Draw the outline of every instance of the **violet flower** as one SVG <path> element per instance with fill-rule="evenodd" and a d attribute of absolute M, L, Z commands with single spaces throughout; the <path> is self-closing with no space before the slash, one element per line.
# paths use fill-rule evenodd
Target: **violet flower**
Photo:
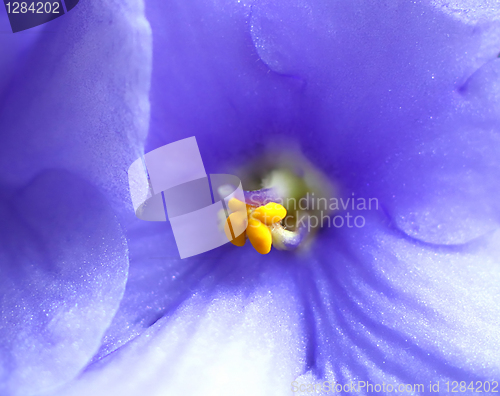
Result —
<path fill-rule="evenodd" d="M 480 384 L 500 381 L 499 340 L 500 254 L 499 216 L 500 8 L 496 3 L 427 1 L 415 2 L 291 1 L 146 2 L 145 14 L 139 1 L 120 2 L 82 1 L 71 13 L 32 33 L 0 38 L 9 58 L 2 61 L 0 129 L 2 133 L 1 178 L 2 253 L 1 262 L 0 393 L 8 395 L 272 395 L 307 394 L 292 386 L 330 382 L 334 385 L 356 384 L 337 393 L 365 394 L 358 381 L 375 385 L 409 384 L 414 394 L 428 394 L 438 382 L 443 395 L 456 380 L 461 394 L 473 394 Z M 196 136 L 208 173 L 235 173 L 243 167 L 250 174 L 266 150 L 286 151 L 299 162 L 298 149 L 329 182 L 354 196 L 378 198 L 379 210 L 364 212 L 365 227 L 324 227 L 312 236 L 309 248 L 294 252 L 274 250 L 261 256 L 249 246 L 238 248 L 230 245 L 180 261 L 169 224 L 141 222 L 133 217 L 126 179 L 127 166 L 144 152 L 188 136 Z"/>

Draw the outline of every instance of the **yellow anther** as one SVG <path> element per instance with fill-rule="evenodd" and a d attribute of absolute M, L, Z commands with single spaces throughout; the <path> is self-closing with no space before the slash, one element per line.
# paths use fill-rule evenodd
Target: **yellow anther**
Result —
<path fill-rule="evenodd" d="M 237 246 L 244 246 L 246 241 L 246 237 L 248 237 L 252 245 L 259 254 L 266 254 L 270 252 L 272 245 L 272 234 L 269 226 L 281 221 L 285 217 L 287 213 L 286 209 L 280 204 L 272 202 L 257 208 L 247 205 L 243 202 L 235 198 L 231 198 L 228 203 L 230 214 L 224 226 L 224 230 L 227 238 L 232 243 Z"/>
<path fill-rule="evenodd" d="M 255 209 L 252 213 L 252 217 L 267 225 L 271 225 L 275 223 L 279 222 L 286 216 L 287 212 L 285 208 L 281 205 L 277 203 L 271 202 L 263 206 L 261 206 Z"/>
<path fill-rule="evenodd" d="M 270 252 L 272 244 L 272 235 L 270 229 L 264 224 L 258 220 L 251 217 L 248 221 L 248 226 L 246 230 L 247 235 L 253 247 L 261 254 L 266 254 Z"/>
<path fill-rule="evenodd" d="M 235 198 L 233 198 L 229 200 L 228 205 L 230 212 L 232 213 L 240 211 L 245 211 L 245 213 L 247 209 L 247 205 L 243 202 Z"/>
<path fill-rule="evenodd" d="M 236 246 L 244 246 L 246 241 L 245 229 L 247 226 L 247 217 L 245 212 L 238 211 L 230 214 L 224 226 L 224 229 L 227 239 Z M 232 238 L 234 234 L 235 238 Z"/>

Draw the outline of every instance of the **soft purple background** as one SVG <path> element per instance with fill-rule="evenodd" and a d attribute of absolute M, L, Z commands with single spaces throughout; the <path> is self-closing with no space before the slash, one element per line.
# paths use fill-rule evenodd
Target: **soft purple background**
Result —
<path fill-rule="evenodd" d="M 1 312 L 0 337 L 0 393 L 11 395 L 144 395 L 214 394 L 219 395 L 288 395 L 292 379 L 305 382 L 333 379 L 342 383 L 359 380 L 375 383 L 419 383 L 499 379 L 499 209 L 500 41 L 499 6 L 493 2 L 387 1 L 146 1 L 106 2 L 83 0 L 69 14 L 42 27 L 14 35 L 1 34 L 0 119 Z M 180 261 L 168 223 L 155 224 L 134 220 L 126 179 L 128 166 L 143 152 L 195 134 L 208 173 L 232 173 L 281 138 L 298 144 L 316 167 L 357 195 L 378 198 L 382 209 L 368 213 L 365 229 L 324 229 L 310 250 L 299 255 L 276 251 L 261 257 L 249 246 L 239 249 L 228 245 L 198 257 Z"/>

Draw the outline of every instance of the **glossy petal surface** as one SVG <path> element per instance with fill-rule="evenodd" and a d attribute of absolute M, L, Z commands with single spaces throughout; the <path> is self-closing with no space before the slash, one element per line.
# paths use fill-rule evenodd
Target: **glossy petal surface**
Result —
<path fill-rule="evenodd" d="M 498 17 L 471 25 L 451 17 L 430 5 L 405 1 L 366 4 L 359 2 L 322 2 L 308 1 L 282 2 L 258 1 L 252 10 L 252 36 L 261 58 L 273 71 L 297 75 L 307 81 L 303 128 L 318 138 L 312 143 L 315 154 L 335 170 L 345 185 L 359 193 L 380 199 L 384 207 L 406 233 L 427 242 L 451 244 L 465 242 L 494 229 L 498 225 L 499 211 L 498 202 L 490 198 L 498 193 L 498 122 L 498 83 L 491 69 L 498 70 L 498 39 L 500 28 Z M 467 85 L 478 80 L 475 93 L 468 92 Z M 484 68 L 490 70 L 489 74 L 478 71 Z"/>
<path fill-rule="evenodd" d="M 115 215 L 103 196 L 93 186 L 65 171 L 47 171 L 36 177 L 29 185 L 2 201 L 2 250 L 0 287 L 2 291 L 1 305 L 2 323 L 0 327 L 1 371 L 5 379 L 0 388 L 2 394 L 25 395 L 62 384 L 76 375 L 96 352 L 104 331 L 109 325 L 123 294 L 128 268 L 125 239 L 119 226 Z"/>
<path fill-rule="evenodd" d="M 320 245 L 303 278 L 306 306 L 315 313 L 315 320 L 308 323 L 308 337 L 313 338 L 309 355 L 314 357 L 310 369 L 316 378 L 324 376 L 342 383 L 368 381 L 372 383 L 415 384 L 442 381 L 490 381 L 498 375 L 500 367 L 495 345 L 499 342 L 498 319 L 500 312 L 496 301 L 500 295 L 499 279 L 500 272 L 498 232 L 461 247 L 432 246 L 407 237 L 382 219 L 367 218 L 367 225 L 361 229 L 353 228 L 337 234 L 331 250 Z M 325 244 L 325 235 L 317 242 Z"/>
<path fill-rule="evenodd" d="M 29 396 L 59 386 L 75 377 L 89 362 L 99 348 L 103 336 L 117 310 L 125 288 L 128 268 L 127 244 L 119 221 L 130 215 L 126 171 L 129 164 L 142 150 L 142 142 L 147 129 L 150 49 L 150 31 L 137 2 L 109 2 L 91 1 L 82 3 L 70 13 L 29 34 L 19 33 L 6 48 L 8 59 L 2 63 L 8 76 L 2 76 L 0 127 L 2 142 L 0 150 L 1 219 L 1 323 L 0 394 Z"/>
<path fill-rule="evenodd" d="M 304 340 L 300 331 L 301 313 L 297 310 L 299 294 L 291 271 L 284 266 L 266 266 L 264 262 L 256 259 L 257 253 L 248 245 L 244 257 L 237 251 L 224 248 L 205 254 L 203 259 L 188 259 L 178 263 L 175 278 L 163 297 L 155 287 L 153 278 L 143 280 L 140 290 L 145 290 L 148 284 L 153 304 L 169 301 L 166 293 L 174 294 L 181 286 L 186 294 L 174 304 L 168 304 L 162 318 L 131 342 L 102 361 L 91 366 L 78 380 L 60 392 L 65 395 L 120 393 L 124 395 L 136 395 L 144 392 L 150 395 L 197 393 L 224 395 L 281 394 L 284 386 L 289 389 L 289 379 L 300 374 L 303 363 Z M 141 282 L 136 279 L 135 287 Z"/>
<path fill-rule="evenodd" d="M 97 185 L 115 202 L 118 209 L 129 202 L 126 169 L 141 153 L 143 140 L 147 131 L 149 108 L 148 97 L 150 69 L 150 31 L 142 13 L 141 4 L 132 1 L 121 4 L 92 1 L 84 3 L 64 17 L 51 22 L 30 49 L 29 57 L 19 64 L 7 90 L 0 97 L 3 105 L 0 126 L 2 133 L 2 144 L 0 148 L 0 181 L 17 186 L 27 183 L 41 169 L 64 168 L 87 178 Z"/>

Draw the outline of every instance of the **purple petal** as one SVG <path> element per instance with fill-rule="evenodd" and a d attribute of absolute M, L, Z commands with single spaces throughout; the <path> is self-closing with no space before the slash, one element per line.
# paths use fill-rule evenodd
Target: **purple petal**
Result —
<path fill-rule="evenodd" d="M 99 347 L 101 338 L 117 309 L 125 287 L 128 265 L 126 242 L 113 211 L 102 194 L 87 182 L 66 171 L 47 171 L 38 176 L 25 188 L 2 200 L 1 212 L 2 224 L 2 248 L 0 288 L 3 292 L 1 303 L 0 347 L 1 351 L 0 369 L 5 377 L 0 385 L 0 393 L 16 395 L 30 394 L 62 384 L 75 376 L 89 360 Z"/>
<path fill-rule="evenodd" d="M 197 260 L 180 260 L 169 223 L 159 222 L 147 222 L 139 221 L 130 225 L 127 233 L 129 252 L 129 271 L 126 289 L 123 299 L 110 327 L 107 331 L 98 354 L 94 357 L 94 361 L 99 359 L 111 353 L 144 331 L 165 315 L 171 313 L 187 298 L 206 275 L 207 269 Z"/>
<path fill-rule="evenodd" d="M 298 1 L 291 2 L 258 2 L 250 8 L 242 3 L 218 5 L 152 5 L 149 14 L 155 33 L 155 61 L 153 74 L 151 148 L 194 134 L 198 139 L 208 169 L 219 170 L 221 166 L 240 165 L 265 150 L 266 144 L 282 145 L 279 136 L 296 143 L 321 167 L 358 195 L 377 198 L 399 226 L 409 235 L 427 242 L 453 244 L 465 242 L 491 231 L 499 222 L 498 201 L 493 198 L 498 192 L 496 161 L 491 160 L 497 156 L 496 119 L 492 117 L 491 102 L 482 109 L 463 90 L 476 70 L 499 54 L 495 39 L 500 33 L 499 19 L 472 18 L 465 23 L 432 6 L 407 2 L 370 5 Z M 479 98 L 497 90 L 491 77 Z M 248 33 L 252 39 L 253 47 L 248 41 Z M 271 69 L 262 67 L 261 60 Z"/>
<path fill-rule="evenodd" d="M 156 265 L 148 252 L 168 256 L 174 246 L 148 247 L 170 234 L 163 226 L 148 226 L 149 234 L 163 233 L 131 244 L 132 262 L 136 259 L 127 294 L 99 356 L 116 351 L 101 363 L 93 364 L 65 393 L 111 392 L 161 394 L 181 391 L 199 391 L 186 375 L 197 371 L 208 377 L 202 387 L 234 393 L 233 381 L 245 384 L 251 374 L 254 382 L 269 385 L 268 394 L 286 394 L 290 381 L 303 368 L 318 378 L 332 375 L 342 383 L 352 379 L 408 382 L 485 379 L 498 374 L 499 365 L 490 339 L 497 343 L 498 289 L 497 236 L 487 235 L 496 225 L 497 207 L 490 195 L 482 200 L 481 192 L 494 192 L 496 130 L 491 120 L 496 110 L 478 105 L 486 97 L 496 98 L 496 91 L 487 89 L 492 77 L 468 78 L 497 55 L 488 44 L 491 26 L 465 24 L 429 6 L 405 2 L 369 6 L 350 3 L 256 3 L 252 10 L 243 4 L 169 3 L 152 4 L 149 13 L 155 34 L 155 57 L 152 99 L 152 147 L 195 134 L 211 167 L 244 161 L 264 148 L 261 142 L 280 134 L 300 142 L 307 154 L 348 188 L 380 198 L 399 230 L 380 217 L 361 230 L 331 230 L 320 236 L 311 253 L 296 257 L 277 252 L 274 260 L 255 259 L 248 246 L 239 251 L 229 246 L 182 263 L 168 258 Z M 283 316 L 265 311 L 268 317 L 250 314 L 246 324 L 233 327 L 234 310 L 244 311 L 244 292 L 267 307 L 264 289 L 291 299 L 275 303 Z M 270 340 L 271 350 L 295 349 L 283 357 L 283 367 L 261 360 L 259 337 Z M 252 357 L 248 344 L 255 348 L 261 371 L 245 373 L 233 362 Z M 243 341 L 247 354 L 237 353 L 226 324 Z M 207 366 L 225 369 L 230 386 L 213 376 Z M 152 324 L 152 328 L 121 349 L 114 350 Z M 284 389 L 267 379 L 271 369 L 276 373 Z M 437 243 L 457 244 L 484 236 L 464 246 L 433 246 Z M 465 130 L 468 123 L 482 126 L 480 134 Z M 466 178 L 465 197 L 455 185 Z M 293 338 L 285 341 L 279 327 L 280 323 Z M 473 144 L 472 153 L 462 154 Z M 478 201 L 477 212 L 470 204 Z M 122 383 L 124 374 L 131 382 Z"/>
<path fill-rule="evenodd" d="M 31 51 L 18 56 L 15 72 L 2 96 L 0 167 L 2 214 L 2 327 L 0 338 L 2 352 L 0 393 L 24 395 L 59 386 L 76 375 L 99 349 L 101 339 L 117 310 L 124 291 L 128 266 L 127 247 L 117 216 L 129 217 L 131 207 L 127 184 L 127 167 L 140 155 L 147 128 L 150 61 L 150 31 L 140 4 L 133 2 L 94 2 L 82 2 L 67 15 L 49 23 L 34 43 L 24 44 Z"/>
<path fill-rule="evenodd" d="M 0 177 L 4 182 L 19 186 L 25 184 L 42 169 L 63 168 L 89 179 L 105 192 L 117 205 L 130 204 L 126 171 L 131 162 L 141 155 L 143 140 L 147 131 L 149 110 L 148 96 L 150 71 L 150 34 L 149 27 L 143 17 L 141 6 L 131 2 L 106 3 L 95 1 L 81 3 L 66 15 L 49 23 L 51 30 L 44 31 L 28 59 L 17 65 L 17 72 L 1 99 L 3 105 L 0 129 L 3 133 L 0 151 Z"/>
<path fill-rule="evenodd" d="M 102 361 L 94 364 L 77 380 L 55 394 L 78 395 L 116 391 L 128 396 L 144 392 L 152 395 L 198 393 L 203 387 L 222 395 L 240 394 L 289 394 L 291 381 L 307 382 L 336 381 L 342 384 L 360 381 L 391 384 L 425 384 L 450 381 L 490 381 L 496 378 L 500 368 L 495 346 L 500 340 L 497 319 L 500 313 L 496 301 L 500 296 L 499 236 L 495 234 L 473 244 L 456 247 L 435 247 L 407 238 L 381 218 L 369 216 L 365 228 L 331 229 L 321 235 L 311 251 L 300 256 L 276 251 L 274 258 L 258 256 L 249 246 L 211 252 L 198 259 L 184 260 L 199 267 L 184 271 L 178 266 L 173 280 L 167 285 L 162 269 L 135 279 L 133 294 L 141 300 L 149 290 L 150 314 L 159 302 L 170 308 L 149 329 Z M 165 285 L 164 293 L 184 287 L 186 294 L 173 305 L 166 294 L 162 297 L 160 284 Z M 194 372 L 198 381 L 190 381 Z M 171 267 L 164 272 L 174 273 Z"/>
<path fill-rule="evenodd" d="M 344 186 L 360 195 L 378 198 L 383 206 L 406 233 L 427 242 L 452 244 L 465 242 L 489 232 L 499 224 L 499 202 L 494 197 L 499 194 L 498 173 L 498 116 L 494 116 L 495 102 L 484 102 L 484 98 L 499 95 L 495 76 L 475 72 L 481 67 L 497 57 L 500 20 L 494 18 L 475 24 L 452 18 L 431 6 L 409 2 L 374 3 L 369 5 L 359 2 L 280 2 L 256 2 L 252 10 L 252 36 L 262 60 L 275 72 L 298 75 L 306 81 L 302 128 L 313 133 L 314 140 L 304 144 L 332 173 L 336 173 Z M 470 79 L 482 79 L 483 92 L 470 96 L 465 89 Z"/>
<path fill-rule="evenodd" d="M 500 371 L 500 361 L 495 349 L 500 341 L 498 320 L 500 309 L 496 302 L 500 296 L 499 233 L 495 233 L 473 243 L 459 247 L 433 246 L 413 240 L 375 218 L 369 217 L 365 228 L 344 229 L 341 233 L 328 232 L 319 239 L 314 261 L 310 259 L 303 280 L 303 287 L 306 291 L 305 308 L 316 313 L 314 322 L 309 324 L 309 336 L 313 338 L 309 355 L 313 356 L 311 369 L 317 377 L 334 378 L 341 383 L 360 380 L 375 383 L 424 383 L 427 389 L 429 382 L 458 381 L 494 380 Z M 332 247 L 327 247 L 325 238 L 334 241 Z"/>
<path fill-rule="evenodd" d="M 437 117 L 420 130 L 423 135 L 431 134 L 435 137 L 423 140 L 391 157 L 380 170 L 380 189 L 384 191 L 379 197 L 391 203 L 389 211 L 396 224 L 409 235 L 424 241 L 433 243 L 456 244 L 466 242 L 497 229 L 500 221 L 500 202 L 497 198 L 500 194 L 500 82 L 500 60 L 493 60 L 474 73 L 460 89 L 452 102 L 451 110 Z"/>
<path fill-rule="evenodd" d="M 279 76 L 262 63 L 252 43 L 249 27 L 250 5 L 243 2 L 225 1 L 215 3 L 196 1 L 188 3 L 180 1 L 168 2 L 155 1 L 147 3 L 147 15 L 154 33 L 153 71 L 151 97 L 151 124 L 148 151 L 167 143 L 195 135 L 201 151 L 207 172 L 214 173 L 227 169 L 224 163 L 247 159 L 252 150 L 262 150 L 267 142 L 263 137 L 270 132 L 285 136 L 299 114 L 299 98 L 296 94 L 302 90 L 304 82 L 292 76 Z"/>
<path fill-rule="evenodd" d="M 206 305 L 210 304 L 212 294 L 220 291 L 220 287 L 229 283 L 234 284 L 228 292 L 235 291 L 241 288 L 253 288 L 258 279 L 262 277 L 259 273 L 261 268 L 265 263 L 265 259 L 257 255 L 249 245 L 244 249 L 249 257 L 242 257 L 239 249 L 234 249 L 230 246 L 225 246 L 202 255 L 182 260 L 179 257 L 171 228 L 167 223 L 138 222 L 128 231 L 130 267 L 126 290 L 119 310 L 105 336 L 101 349 L 94 359 L 94 361 L 109 354 L 146 330 L 164 317 L 174 315 L 177 309 L 196 293 L 201 293 L 206 296 Z"/>
<path fill-rule="evenodd" d="M 500 12 L 498 8 L 498 3 L 494 0 L 484 0 L 480 1 L 476 0 L 432 0 L 431 4 L 441 9 L 441 11 L 446 13 L 451 16 L 467 23 L 471 23 L 491 21 L 496 21 L 500 20 Z"/>
<path fill-rule="evenodd" d="M 44 31 L 47 25 L 43 25 L 24 31 L 13 34 L 10 26 L 8 17 L 4 14 L 0 19 L 0 47 L 2 51 L 2 56 L 0 59 L 0 69 L 2 72 L 0 75 L 0 92 L 5 92 L 20 62 L 25 62 L 31 49 L 36 45 L 36 42 L 42 31 Z"/>
<path fill-rule="evenodd" d="M 171 311 L 138 337 L 100 362 L 93 365 L 77 380 L 61 390 L 60 394 L 71 395 L 118 393 L 122 395 L 136 395 L 140 394 L 157 395 L 200 394 L 209 389 L 219 395 L 282 394 L 290 388 L 290 379 L 300 375 L 304 363 L 303 358 L 304 341 L 300 330 L 301 314 L 297 309 L 299 294 L 294 282 L 293 273 L 284 266 L 269 266 L 250 248 L 242 255 L 236 250 L 225 250 L 223 257 L 215 251 L 204 254 L 204 260 L 196 260 L 201 272 L 209 270 L 204 279 L 198 274 L 193 273 L 193 278 L 198 279 L 199 285 L 189 291 L 189 296 L 175 311 Z M 177 281 L 189 286 L 182 274 Z M 156 291 L 150 288 L 154 305 Z M 146 282 L 150 285 L 155 285 L 151 276 Z M 158 295 L 158 299 L 165 301 L 165 297 Z M 196 259 L 187 259 L 185 265 Z"/>

